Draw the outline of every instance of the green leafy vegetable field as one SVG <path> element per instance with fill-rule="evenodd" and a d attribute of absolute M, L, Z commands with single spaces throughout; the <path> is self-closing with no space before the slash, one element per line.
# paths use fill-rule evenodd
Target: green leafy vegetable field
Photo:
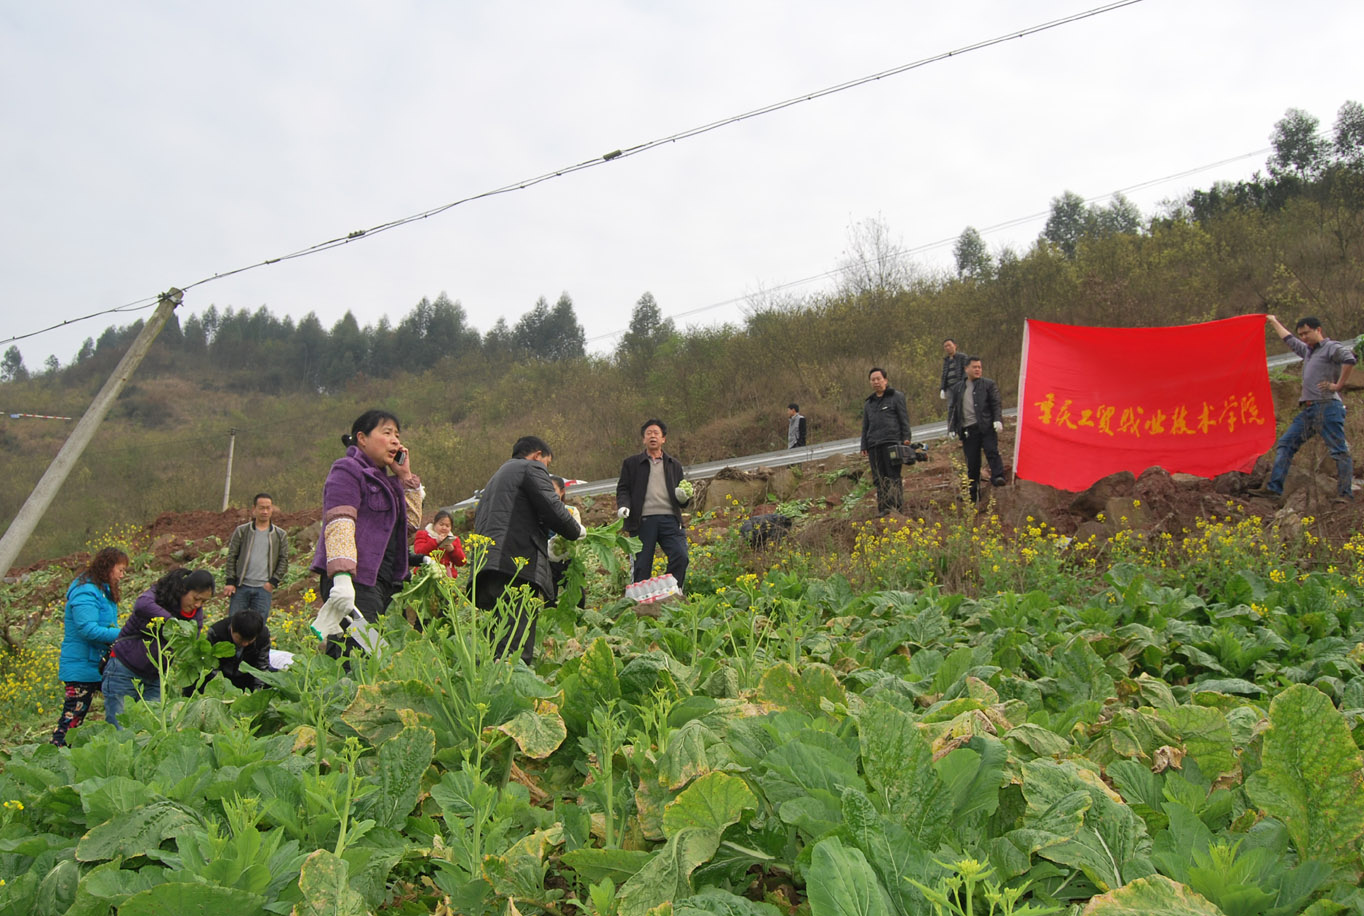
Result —
<path fill-rule="evenodd" d="M 1006 532 L 992 519 L 863 526 L 852 549 L 822 553 L 796 547 L 753 555 L 725 533 L 695 540 L 688 597 L 638 615 L 619 595 L 627 540 L 603 528 L 576 551 L 573 599 L 543 613 L 536 670 L 493 659 L 496 621 L 477 617 L 455 582 L 424 568 L 383 623 L 388 651 L 344 664 L 317 652 L 285 614 L 280 640 L 298 653 L 288 671 L 261 674 L 271 688 L 244 695 L 215 678 L 200 696 L 130 704 L 121 733 L 92 720 L 69 733 L 69 750 L 32 742 L 7 748 L 0 779 L 0 914 L 501 914 L 913 916 L 947 914 L 1363 914 L 1364 760 L 1364 537 L 1333 544 L 1230 517 L 1174 538 L 1125 533 L 1080 544 L 1039 527 Z M 213 658 L 186 649 L 174 677 L 188 684 Z M 9 701 L 11 715 L 33 715 L 28 692 Z M 526 597 L 509 593 L 504 613 Z"/>

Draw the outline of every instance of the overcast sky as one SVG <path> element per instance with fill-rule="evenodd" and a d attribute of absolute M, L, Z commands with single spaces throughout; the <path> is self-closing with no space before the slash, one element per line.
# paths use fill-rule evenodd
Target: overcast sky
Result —
<path fill-rule="evenodd" d="M 931 3 L 854 0 L 528 3 L 384 2 L 44 3 L 0 0 L 0 339 L 125 303 L 650 140 L 1099 6 L 1099 0 Z M 1364 100 L 1359 54 L 1364 4 L 1337 0 L 1145 0 L 1125 8 L 937 63 L 498 197 L 484 199 L 338 249 L 245 272 L 189 291 L 180 319 L 214 305 L 300 317 L 314 310 L 327 328 L 350 309 L 362 324 L 401 319 L 423 296 L 459 300 L 480 332 L 568 291 L 594 351 L 610 350 L 646 289 L 681 326 L 743 320 L 744 298 L 835 269 L 848 245 L 849 226 L 878 216 L 907 250 L 1041 212 L 1067 188 L 1090 198 L 1232 158 L 1223 166 L 1128 193 L 1147 215 L 1164 199 L 1261 169 L 1272 126 L 1290 106 L 1313 112 L 1328 133 L 1344 100 Z M 150 313 L 102 317 L 18 343 L 31 371 L 51 353 L 67 364 L 84 338 Z M 1025 249 L 1043 228 L 1044 218 L 985 235 L 989 246 Z M 951 243 L 912 256 L 927 271 L 951 268 Z M 788 289 L 800 297 L 832 288 L 828 278 Z"/>

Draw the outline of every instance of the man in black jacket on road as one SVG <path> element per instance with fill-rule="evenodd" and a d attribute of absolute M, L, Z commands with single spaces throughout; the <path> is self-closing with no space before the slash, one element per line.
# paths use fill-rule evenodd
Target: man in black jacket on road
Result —
<path fill-rule="evenodd" d="M 899 445 L 910 445 L 912 433 L 904 394 L 890 387 L 885 371 L 877 366 L 869 371 L 868 377 L 873 392 L 864 403 L 861 439 L 861 454 L 868 459 L 877 491 L 877 513 L 884 518 L 892 510 L 901 511 L 903 502 L 902 464 Z"/>
<path fill-rule="evenodd" d="M 475 571 L 474 604 L 481 610 L 495 611 L 507 587 L 523 584 L 530 586 L 541 601 L 553 600 L 555 585 L 547 550 L 547 529 L 573 541 L 587 533 L 583 525 L 573 518 L 555 491 L 547 467 L 554 456 L 549 446 L 540 437 L 526 436 L 516 441 L 511 457 L 494 474 L 481 493 L 475 516 L 474 532 L 493 541 L 487 550 L 483 567 Z M 516 648 L 528 667 L 533 661 L 537 610 L 516 599 L 509 621 L 503 626 L 496 650 L 499 658 Z"/>
<path fill-rule="evenodd" d="M 966 366 L 966 380 L 959 399 L 949 420 L 949 430 L 960 437 L 966 464 L 970 497 L 973 502 L 979 500 L 979 482 L 982 450 L 990 466 L 992 486 L 1000 487 L 1006 483 L 1005 471 L 998 449 L 998 433 L 1003 430 L 1001 401 L 997 384 L 991 379 L 983 377 L 983 366 L 979 357 L 969 357 Z"/>

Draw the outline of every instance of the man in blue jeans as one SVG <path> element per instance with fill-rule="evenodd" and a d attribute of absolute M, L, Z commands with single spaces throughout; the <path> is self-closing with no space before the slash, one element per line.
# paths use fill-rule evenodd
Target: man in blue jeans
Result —
<path fill-rule="evenodd" d="M 272 498 L 268 493 L 258 493 L 253 500 L 252 520 L 237 527 L 230 536 L 224 569 L 225 585 L 223 592 L 230 600 L 229 616 L 248 609 L 258 613 L 263 621 L 269 618 L 273 592 L 287 572 L 289 546 L 285 530 L 271 523 L 274 508 Z"/>
<path fill-rule="evenodd" d="M 1293 334 L 1271 314 L 1266 318 L 1287 346 L 1303 358 L 1302 381 L 1298 414 L 1277 442 L 1277 458 L 1270 476 L 1264 486 L 1250 491 L 1252 497 L 1282 498 L 1284 483 L 1293 458 L 1299 448 L 1313 435 L 1319 432 L 1337 466 L 1338 482 L 1337 502 L 1352 501 L 1353 464 L 1344 432 L 1345 405 L 1340 395 L 1357 361 L 1353 350 L 1339 342 L 1325 337 L 1319 318 L 1308 316 L 1298 320 Z"/>
<path fill-rule="evenodd" d="M 667 558 L 667 571 L 682 589 L 689 560 L 687 541 L 682 523 L 681 508 L 691 501 L 690 484 L 684 485 L 684 471 L 679 461 L 663 451 L 667 428 L 662 419 L 650 418 L 640 428 L 644 451 L 623 461 L 616 492 L 618 516 L 623 519 L 626 533 L 641 538 L 642 547 L 634 562 L 632 582 L 650 579 L 655 548 L 661 546 Z"/>

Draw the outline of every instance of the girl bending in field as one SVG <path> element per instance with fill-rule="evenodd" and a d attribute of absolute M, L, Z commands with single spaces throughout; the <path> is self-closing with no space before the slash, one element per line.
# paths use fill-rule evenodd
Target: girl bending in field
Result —
<path fill-rule="evenodd" d="M 203 604 L 214 595 L 215 585 L 213 576 L 209 571 L 175 568 L 136 598 L 132 614 L 124 625 L 112 647 L 112 656 L 104 670 L 105 720 L 121 729 L 116 717 L 123 711 L 125 698 L 139 696 L 151 700 L 159 699 L 161 690 L 159 660 L 164 648 L 165 635 L 152 632 L 152 621 L 192 620 L 201 631 L 204 619 Z"/>

